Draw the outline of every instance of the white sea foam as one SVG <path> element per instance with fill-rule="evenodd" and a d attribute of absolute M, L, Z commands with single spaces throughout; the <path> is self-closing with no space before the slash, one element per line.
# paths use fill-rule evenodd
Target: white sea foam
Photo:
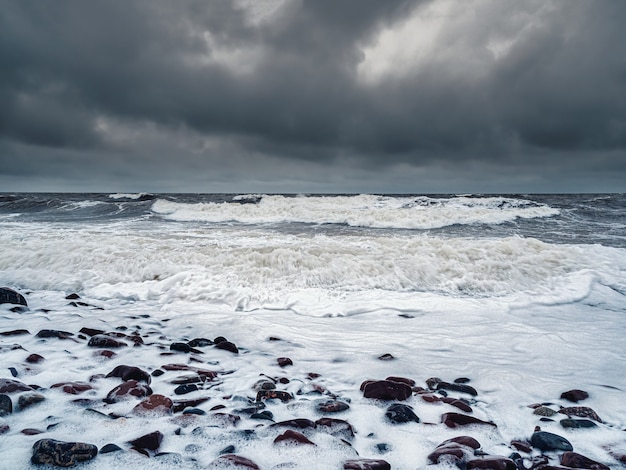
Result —
<path fill-rule="evenodd" d="M 168 219 L 180 221 L 233 222 L 248 224 L 261 224 L 287 222 L 296 222 L 316 224 L 343 224 L 351 226 L 380 228 L 433 229 L 458 224 L 500 224 L 520 218 L 550 217 L 559 214 L 558 209 L 526 200 L 502 197 L 487 197 L 475 198 L 463 196 L 449 198 L 411 197 L 390 197 L 370 195 L 348 196 L 313 196 L 289 197 L 278 195 L 239 195 L 240 200 L 259 200 L 254 204 L 212 203 L 183 203 L 162 199 L 157 199 L 151 208 L 154 212 Z"/>

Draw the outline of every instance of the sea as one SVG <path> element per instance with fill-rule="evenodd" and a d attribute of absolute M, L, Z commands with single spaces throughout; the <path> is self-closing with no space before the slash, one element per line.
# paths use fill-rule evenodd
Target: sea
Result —
<path fill-rule="evenodd" d="M 504 454 L 510 439 L 528 437 L 538 424 L 568 437 L 580 452 L 619 469 L 608 448 L 625 448 L 626 408 L 626 194 L 492 194 L 381 195 L 367 194 L 94 194 L 0 193 L 0 284 L 25 294 L 32 313 L 0 312 L 0 330 L 54 322 L 54 310 L 66 325 L 113 323 L 129 315 L 150 315 L 167 321 L 170 336 L 225 336 L 249 351 L 249 366 L 235 365 L 242 373 L 223 385 L 230 393 L 242 393 L 265 367 L 268 356 L 287 355 L 294 360 L 294 371 L 318 372 L 353 402 L 350 420 L 361 429 L 354 447 L 360 455 L 386 459 L 396 468 L 425 468 L 427 454 L 448 435 L 446 430 L 424 433 L 417 427 L 393 428 L 384 422 L 384 408 L 375 405 L 375 418 L 358 388 L 361 380 L 397 375 L 410 376 L 422 385 L 433 375 L 447 381 L 464 375 L 481 393 L 475 405 L 481 417 L 498 423 L 498 432 L 470 431 L 494 452 Z M 589 403 L 605 420 L 596 434 L 563 430 L 556 421 L 540 423 L 527 405 L 544 402 L 564 406 L 559 395 L 567 389 L 585 389 L 591 396 Z M 246 443 L 247 454 L 264 468 L 301 468 L 283 466 L 289 457 L 277 457 L 260 444 Z M 345 455 L 340 450 L 311 455 L 308 468 L 334 468 Z M 74 293 L 94 308 L 81 310 L 80 319 L 64 297 Z M 439 412 L 415 402 L 425 421 L 439 422 Z M 283 338 L 281 351 L 273 351 L 267 337 Z M 0 451 L 20 459 L 23 454 L 0 445 Z M 194 456 L 204 466 L 218 454 Z M 184 444 L 170 444 L 187 462 Z M 388 453 L 376 451 L 375 443 L 390 443 Z M 393 355 L 394 361 L 379 361 L 381 354 Z M 96 468 L 110 468 L 100 456 Z M 1 373 L 10 378 L 6 365 Z"/>

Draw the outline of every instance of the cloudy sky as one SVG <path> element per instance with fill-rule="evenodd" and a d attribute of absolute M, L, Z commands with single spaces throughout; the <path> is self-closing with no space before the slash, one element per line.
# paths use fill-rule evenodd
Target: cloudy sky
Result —
<path fill-rule="evenodd" d="M 321 0 L 0 0 L 0 191 L 297 192 L 429 193 L 434 192 L 626 192 L 626 0 Z"/>

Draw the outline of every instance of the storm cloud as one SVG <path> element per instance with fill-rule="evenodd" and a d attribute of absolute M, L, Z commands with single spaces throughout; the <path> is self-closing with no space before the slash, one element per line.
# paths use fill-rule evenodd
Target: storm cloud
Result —
<path fill-rule="evenodd" d="M 41 2 L 33 0 L 3 0 L 0 17 L 0 190 L 81 190 L 359 192 L 626 191 L 626 2 L 619 0 L 384 0 L 275 0 L 199 1 L 123 0 Z"/>

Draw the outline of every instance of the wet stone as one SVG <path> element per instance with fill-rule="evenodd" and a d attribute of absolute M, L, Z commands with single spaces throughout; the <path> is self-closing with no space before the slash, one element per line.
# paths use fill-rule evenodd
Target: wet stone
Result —
<path fill-rule="evenodd" d="M 81 382 L 67 382 L 54 384 L 49 388 L 60 388 L 64 393 L 76 395 L 93 389 L 94 387 L 87 383 Z"/>
<path fill-rule="evenodd" d="M 412 394 L 412 389 L 407 384 L 385 380 L 379 381 L 369 381 L 363 384 L 363 393 L 365 398 L 371 398 L 383 400 L 395 400 L 402 401 L 408 399 Z"/>
<path fill-rule="evenodd" d="M 355 434 L 354 430 L 351 424 L 344 420 L 332 418 L 322 418 L 315 421 L 315 426 L 317 430 L 341 439 L 351 440 Z"/>
<path fill-rule="evenodd" d="M 27 306 L 27 302 L 23 295 L 12 289 L 7 287 L 0 287 L 0 304 L 6 304 L 4 303 L 19 305 Z"/>
<path fill-rule="evenodd" d="M 163 439 L 163 434 L 159 431 L 155 431 L 128 442 L 130 444 L 134 447 L 141 449 L 149 450 L 154 451 L 158 449 Z"/>
<path fill-rule="evenodd" d="M 288 392 L 284 391 L 270 390 L 260 390 L 257 394 L 256 399 L 257 403 L 259 401 L 273 399 L 277 399 L 283 402 L 288 402 L 293 400 L 293 395 Z"/>
<path fill-rule="evenodd" d="M 135 380 L 129 380 L 119 385 L 110 391 L 104 401 L 109 404 L 132 398 L 142 398 L 152 394 L 152 389 L 148 386 Z"/>
<path fill-rule="evenodd" d="M 463 400 L 446 397 L 442 397 L 440 400 L 445 403 L 455 407 L 461 410 L 469 413 L 473 412 L 472 408 L 465 402 Z"/>
<path fill-rule="evenodd" d="M 0 394 L 0 417 L 10 415 L 13 411 L 13 407 L 11 398 L 8 395 L 4 394 Z"/>
<path fill-rule="evenodd" d="M 34 353 L 32 354 L 31 354 L 24 360 L 28 363 L 35 364 L 42 362 L 44 359 L 44 357 L 38 354 Z"/>
<path fill-rule="evenodd" d="M 290 427 L 300 429 L 312 429 L 316 427 L 316 423 L 308 419 L 302 418 L 293 419 L 287 420 L 272 424 L 271 427 Z"/>
<path fill-rule="evenodd" d="M 90 460 L 96 457 L 98 450 L 95 445 L 77 442 L 66 442 L 49 439 L 41 439 L 33 444 L 33 454 L 30 461 L 34 464 L 45 464 L 63 467 L 70 467 L 82 462 Z"/>
<path fill-rule="evenodd" d="M 44 329 L 39 331 L 36 335 L 36 337 L 41 338 L 52 338 L 67 339 L 75 335 L 71 332 L 56 330 Z"/>
<path fill-rule="evenodd" d="M 549 417 L 556 415 L 558 412 L 546 406 L 538 406 L 533 412 L 533 414 L 540 416 Z"/>
<path fill-rule="evenodd" d="M 572 451 L 573 447 L 569 441 L 563 437 L 555 434 L 543 431 L 536 431 L 531 437 L 531 442 L 532 446 L 543 451 Z"/>
<path fill-rule="evenodd" d="M 442 423 L 444 423 L 448 428 L 453 428 L 470 425 L 487 425 L 491 426 L 496 427 L 496 423 L 488 422 L 473 417 L 457 413 L 444 413 L 441 418 Z"/>
<path fill-rule="evenodd" d="M 279 366 L 284 368 L 285 367 L 294 365 L 291 359 L 287 357 L 280 357 L 276 359 Z"/>
<path fill-rule="evenodd" d="M 100 454 L 104 454 L 122 451 L 122 448 L 118 446 L 115 444 L 109 443 L 102 447 L 99 452 Z"/>
<path fill-rule="evenodd" d="M 395 424 L 398 424 L 412 422 L 420 423 L 419 417 L 415 414 L 413 410 L 410 406 L 402 404 L 394 404 L 389 406 L 385 413 L 386 419 Z"/>
<path fill-rule="evenodd" d="M 15 329 L 17 330 L 12 330 L 4 332 L 0 332 L 0 336 L 12 336 L 29 335 L 30 333 L 28 330 L 24 329 Z"/>
<path fill-rule="evenodd" d="M 193 348 L 188 344 L 187 343 L 175 342 L 170 345 L 170 350 L 172 351 L 176 351 L 185 353 L 189 353 L 191 352 Z"/>
<path fill-rule="evenodd" d="M 575 389 L 561 393 L 560 398 L 568 401 L 576 403 L 583 400 L 588 399 L 589 395 L 586 391 Z"/>
<path fill-rule="evenodd" d="M 212 464 L 211 468 L 243 468 L 253 470 L 260 470 L 257 464 L 250 460 L 244 457 L 234 454 L 226 454 L 217 458 Z"/>
<path fill-rule="evenodd" d="M 352 459 L 344 462 L 343 467 L 344 470 L 391 470 L 391 466 L 387 461 L 379 459 Z"/>
<path fill-rule="evenodd" d="M 496 470 L 517 470 L 517 466 L 513 460 L 502 457 L 488 456 L 480 459 L 475 459 L 468 461 L 466 466 L 467 470 L 477 469 Z"/>
<path fill-rule="evenodd" d="M 600 423 L 603 422 L 594 410 L 588 407 L 576 406 L 578 407 L 568 407 L 560 409 L 559 413 L 567 415 L 569 417 L 574 416 L 584 418 L 588 418 L 596 421 Z"/>
<path fill-rule="evenodd" d="M 199 347 L 204 347 L 213 345 L 215 343 L 211 340 L 206 338 L 195 338 L 187 343 L 190 347 L 194 348 Z"/>
<path fill-rule="evenodd" d="M 177 395 L 182 395 L 190 393 L 198 390 L 198 389 L 197 385 L 193 384 L 182 384 L 184 385 L 180 385 L 174 389 L 174 393 Z"/>
<path fill-rule="evenodd" d="M 267 390 L 274 390 L 276 387 L 275 383 L 271 380 L 267 379 L 261 379 L 254 384 L 252 388 L 254 391 Z"/>
<path fill-rule="evenodd" d="M 173 401 L 168 397 L 158 394 L 153 394 L 134 407 L 133 412 L 134 414 L 150 416 L 165 416 L 172 413 Z"/>
<path fill-rule="evenodd" d="M 282 434 L 281 434 L 275 438 L 274 443 L 275 444 L 282 442 L 294 443 L 299 444 L 316 445 L 302 434 L 296 431 L 291 430 L 287 430 Z"/>
<path fill-rule="evenodd" d="M 318 400 L 315 405 L 316 410 L 321 413 L 336 413 L 344 411 L 349 409 L 351 407 L 347 403 L 337 400 Z"/>
<path fill-rule="evenodd" d="M 119 365 L 106 375 L 106 378 L 114 377 L 118 377 L 125 381 L 131 380 L 142 381 L 149 385 L 151 382 L 151 376 L 145 371 L 137 367 L 133 366 L 123 365 Z"/>
<path fill-rule="evenodd" d="M 33 392 L 31 393 L 25 393 L 20 396 L 18 400 L 18 409 L 23 410 L 27 408 L 37 404 L 45 400 L 44 396 L 38 393 Z"/>
<path fill-rule="evenodd" d="M 590 420 L 584 419 L 573 419 L 567 418 L 569 419 L 564 419 L 560 421 L 560 425 L 564 428 L 572 428 L 576 429 L 583 428 L 592 428 L 597 427 L 596 423 Z"/>
<path fill-rule="evenodd" d="M 264 420 L 273 421 L 273 415 L 270 410 L 265 410 L 260 412 L 251 414 L 250 419 L 260 420 Z"/>
<path fill-rule="evenodd" d="M 239 351 L 237 347 L 234 343 L 227 341 L 222 341 L 220 342 L 215 344 L 215 348 L 231 352 L 238 355 Z"/>
<path fill-rule="evenodd" d="M 608 466 L 593 460 L 580 454 L 571 451 L 567 451 L 561 455 L 560 460 L 562 466 L 568 467 L 584 469 L 603 470 L 611 470 Z"/>
<path fill-rule="evenodd" d="M 95 335 L 88 341 L 88 346 L 92 347 L 105 348 L 117 348 L 129 346 L 125 342 L 117 340 L 111 337 L 104 335 Z"/>
<path fill-rule="evenodd" d="M 390 361 L 395 359 L 395 357 L 391 354 L 387 353 L 378 357 L 379 360 L 384 361 Z"/>
<path fill-rule="evenodd" d="M 85 327 L 84 327 L 79 330 L 79 332 L 91 337 L 98 335 L 101 335 L 105 333 L 103 330 L 96 329 Z"/>

